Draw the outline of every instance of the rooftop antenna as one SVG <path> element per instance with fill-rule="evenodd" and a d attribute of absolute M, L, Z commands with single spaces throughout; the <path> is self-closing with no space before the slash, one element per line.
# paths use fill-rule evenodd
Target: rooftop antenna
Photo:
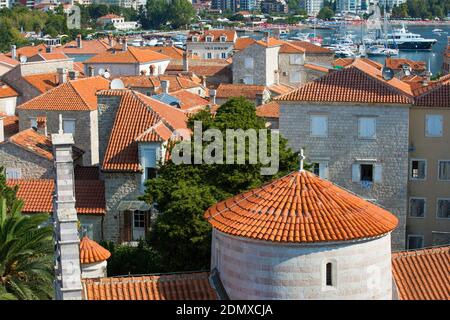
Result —
<path fill-rule="evenodd" d="M 304 171 L 304 162 L 305 158 L 304 153 L 304 148 L 301 148 L 300 153 L 300 157 L 299 155 L 300 161 L 300 166 L 299 171 Z"/>

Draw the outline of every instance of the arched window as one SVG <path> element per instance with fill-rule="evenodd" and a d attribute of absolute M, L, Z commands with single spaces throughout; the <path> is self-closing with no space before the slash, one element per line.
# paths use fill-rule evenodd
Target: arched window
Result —
<path fill-rule="evenodd" d="M 333 286 L 333 266 L 331 262 L 328 262 L 326 265 L 326 286 Z"/>

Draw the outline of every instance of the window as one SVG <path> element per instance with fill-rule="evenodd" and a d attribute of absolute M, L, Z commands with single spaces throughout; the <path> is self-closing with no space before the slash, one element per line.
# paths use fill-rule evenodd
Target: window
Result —
<path fill-rule="evenodd" d="M 197 36 L 193 36 L 192 38 L 192 42 L 198 42 L 198 37 Z"/>
<path fill-rule="evenodd" d="M 290 60 L 290 64 L 293 65 L 301 65 L 302 63 L 302 55 L 298 54 L 291 54 L 290 56 L 289 54 Z"/>
<path fill-rule="evenodd" d="M 212 42 L 213 38 L 214 37 L 208 36 L 206 38 L 206 42 Z"/>
<path fill-rule="evenodd" d="M 293 71 L 289 73 L 289 82 L 293 83 L 297 83 L 301 82 L 301 79 L 300 72 L 296 71 Z"/>
<path fill-rule="evenodd" d="M 443 116 L 441 115 L 426 115 L 426 133 L 425 133 L 427 137 L 442 137 L 443 135 Z"/>
<path fill-rule="evenodd" d="M 244 84 L 253 84 L 253 76 L 251 75 L 247 75 L 249 76 L 245 76 L 244 80 L 243 78 Z"/>
<path fill-rule="evenodd" d="M 220 42 L 226 42 L 227 38 L 226 36 L 221 36 L 220 38 Z"/>
<path fill-rule="evenodd" d="M 136 228 L 145 228 L 145 212 L 143 211 L 135 210 L 133 216 L 133 227 Z"/>
<path fill-rule="evenodd" d="M 443 181 L 450 180 L 450 160 L 440 160 L 438 165 L 439 167 L 439 180 L 445 180 Z"/>
<path fill-rule="evenodd" d="M 157 176 L 157 150 L 154 148 L 145 148 L 145 147 L 141 149 L 141 165 L 143 169 L 142 182 L 142 188 L 144 188 L 144 184 L 147 179 L 151 179 Z"/>
<path fill-rule="evenodd" d="M 5 174 L 7 179 L 21 179 L 21 169 L 19 168 L 8 168 L 8 166 L 5 170 Z"/>
<path fill-rule="evenodd" d="M 376 137 L 376 118 L 370 117 L 360 117 L 358 120 L 358 137 L 364 139 L 375 139 Z"/>
<path fill-rule="evenodd" d="M 324 161 L 320 161 L 322 162 L 313 162 L 312 165 L 312 170 L 314 174 L 324 179 L 328 179 L 328 162 Z"/>
<path fill-rule="evenodd" d="M 324 115 L 311 115 L 310 122 L 311 128 L 310 133 L 312 137 L 327 137 L 328 133 L 328 116 Z"/>
<path fill-rule="evenodd" d="M 228 58 L 227 57 L 227 53 L 223 52 L 221 54 L 221 58 L 224 59 Z"/>
<path fill-rule="evenodd" d="M 409 216 L 412 217 L 418 217 L 422 218 L 425 217 L 426 200 L 423 198 L 412 198 L 410 199 L 409 212 Z"/>
<path fill-rule="evenodd" d="M 437 217 L 440 218 L 450 218 L 450 199 L 438 199 L 437 204 Z"/>
<path fill-rule="evenodd" d="M 423 245 L 424 237 L 421 235 L 408 235 L 408 239 L 407 243 L 408 249 L 418 249 L 423 247 Z"/>
<path fill-rule="evenodd" d="M 90 224 L 82 223 L 80 227 L 79 234 L 80 238 L 87 236 L 91 239 L 93 239 L 94 236 L 93 231 L 93 224 Z"/>
<path fill-rule="evenodd" d="M 355 182 L 363 182 L 367 183 L 374 182 L 381 182 L 382 180 L 382 168 L 381 164 L 375 164 L 357 163 L 352 165 L 352 181 Z"/>
<path fill-rule="evenodd" d="M 212 54 L 213 53 L 209 52 L 207 54 L 207 59 L 212 59 Z"/>
<path fill-rule="evenodd" d="M 75 132 L 75 120 L 69 120 L 65 119 L 67 120 L 63 120 L 63 129 L 64 133 L 69 133 L 74 134 Z"/>
<path fill-rule="evenodd" d="M 30 119 L 30 128 L 37 128 L 37 118 L 33 118 L 35 117 L 31 118 Z"/>
<path fill-rule="evenodd" d="M 252 57 L 245 57 L 244 64 L 245 64 L 245 68 L 248 69 L 253 69 L 253 67 L 254 61 Z"/>
<path fill-rule="evenodd" d="M 426 160 L 411 160 L 410 167 L 410 179 L 415 180 L 425 180 L 426 178 Z"/>
<path fill-rule="evenodd" d="M 333 268 L 332 263 L 327 263 L 326 266 L 326 286 L 333 286 Z"/>

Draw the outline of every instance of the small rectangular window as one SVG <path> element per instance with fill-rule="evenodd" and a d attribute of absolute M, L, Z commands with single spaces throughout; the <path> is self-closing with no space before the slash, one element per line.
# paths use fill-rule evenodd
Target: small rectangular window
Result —
<path fill-rule="evenodd" d="M 142 211 L 136 210 L 135 212 L 134 210 L 133 220 L 133 224 L 134 228 L 145 228 L 145 215 L 144 211 Z"/>
<path fill-rule="evenodd" d="M 322 161 L 318 162 L 313 162 L 312 165 L 312 172 L 323 179 L 328 179 L 328 162 L 326 161 Z"/>
<path fill-rule="evenodd" d="M 358 137 L 364 139 L 375 139 L 376 137 L 376 118 L 370 117 L 360 117 L 358 120 Z"/>
<path fill-rule="evenodd" d="M 424 160 L 411 160 L 410 177 L 411 179 L 418 180 L 424 180 L 426 177 L 426 161 Z"/>
<path fill-rule="evenodd" d="M 79 234 L 80 238 L 87 236 L 91 239 L 93 239 L 94 235 L 93 228 L 93 224 L 82 223 L 79 230 Z"/>
<path fill-rule="evenodd" d="M 244 64 L 245 64 L 245 68 L 248 69 L 253 69 L 253 65 L 254 61 L 252 57 L 245 57 Z"/>
<path fill-rule="evenodd" d="M 290 59 L 290 64 L 293 65 L 301 65 L 302 63 L 302 55 L 298 54 L 291 54 L 289 55 Z"/>
<path fill-rule="evenodd" d="M 33 117 L 31 118 L 30 119 L 30 128 L 37 128 L 37 118 Z"/>
<path fill-rule="evenodd" d="M 8 168 L 8 166 L 5 170 L 5 174 L 7 179 L 21 179 L 21 168 Z"/>
<path fill-rule="evenodd" d="M 450 180 L 450 160 L 440 160 L 439 163 L 439 180 L 445 180 L 443 181 Z"/>
<path fill-rule="evenodd" d="M 213 53 L 209 52 L 207 54 L 207 59 L 212 59 L 212 54 Z"/>
<path fill-rule="evenodd" d="M 224 59 L 228 58 L 227 57 L 227 53 L 223 52 L 221 54 L 221 58 Z"/>
<path fill-rule="evenodd" d="M 407 246 L 408 244 L 408 249 L 418 249 L 422 248 L 424 244 L 423 245 L 424 237 L 421 235 L 408 235 L 408 241 Z"/>
<path fill-rule="evenodd" d="M 75 120 L 70 120 L 66 119 L 64 120 L 63 121 L 63 129 L 64 133 L 69 133 L 74 134 L 75 132 Z"/>
<path fill-rule="evenodd" d="M 326 266 L 326 286 L 333 286 L 333 276 L 332 263 L 327 263 Z"/>
<path fill-rule="evenodd" d="M 437 217 L 440 218 L 450 218 L 450 199 L 438 199 L 437 204 Z"/>
<path fill-rule="evenodd" d="M 426 115 L 426 136 L 429 137 L 442 137 L 443 135 L 443 117 L 442 115 L 438 115 L 432 114 L 434 115 Z"/>
<path fill-rule="evenodd" d="M 327 137 L 328 133 L 328 116 L 324 115 L 311 115 L 310 122 L 311 130 L 310 132 L 312 137 Z"/>
<path fill-rule="evenodd" d="M 363 181 L 373 182 L 374 172 L 373 173 L 374 166 L 371 164 L 361 164 L 360 167 L 360 180 Z"/>
<path fill-rule="evenodd" d="M 409 213 L 410 217 L 425 217 L 425 209 L 426 203 L 425 199 L 421 198 L 411 198 L 410 201 L 410 208 Z"/>

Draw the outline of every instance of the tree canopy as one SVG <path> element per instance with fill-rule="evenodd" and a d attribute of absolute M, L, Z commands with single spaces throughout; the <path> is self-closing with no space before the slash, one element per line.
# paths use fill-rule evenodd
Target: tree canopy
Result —
<path fill-rule="evenodd" d="M 168 5 L 167 0 L 148 0 L 144 9 L 142 6 L 139 10 L 138 18 L 144 29 L 165 29 L 169 27 L 176 28 L 180 28 L 188 25 L 195 15 L 195 11 L 191 3 L 187 0 L 171 0 Z"/>

